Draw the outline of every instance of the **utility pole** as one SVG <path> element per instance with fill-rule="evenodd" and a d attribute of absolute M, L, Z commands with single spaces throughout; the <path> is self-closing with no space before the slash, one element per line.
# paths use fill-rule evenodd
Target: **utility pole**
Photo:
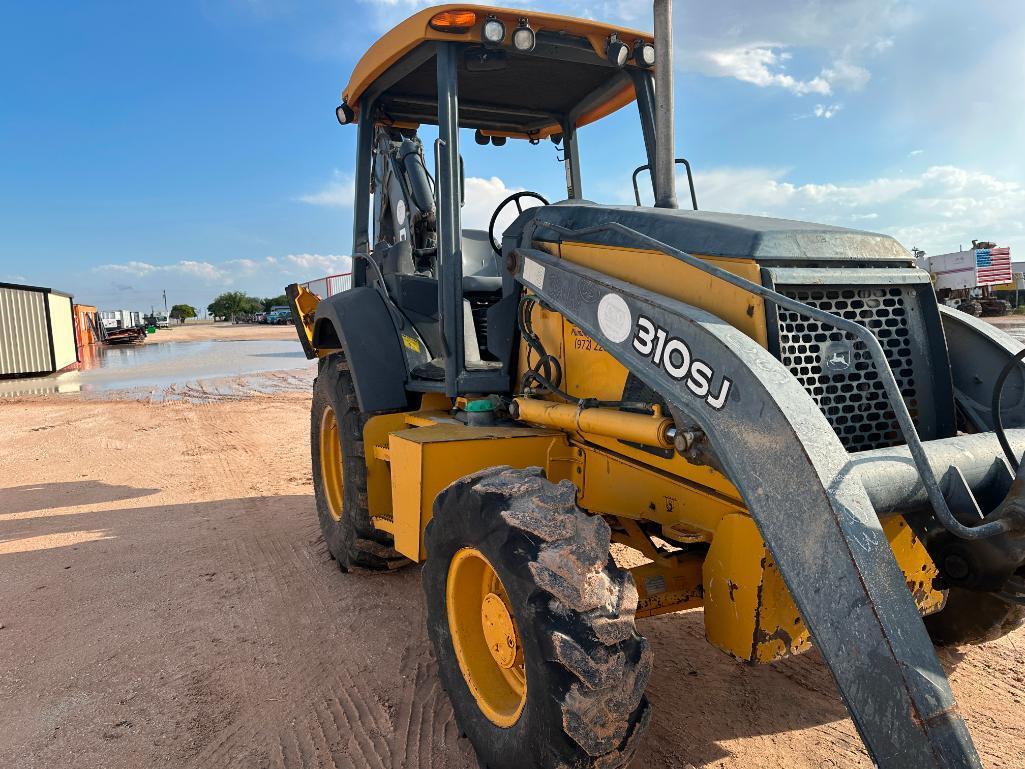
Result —
<path fill-rule="evenodd" d="M 167 303 L 166 290 L 162 291 L 165 310 L 165 318 L 167 315 Z"/>

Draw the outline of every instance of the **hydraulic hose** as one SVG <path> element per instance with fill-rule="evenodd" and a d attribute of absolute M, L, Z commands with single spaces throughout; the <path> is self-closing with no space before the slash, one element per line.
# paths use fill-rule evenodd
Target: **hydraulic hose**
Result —
<path fill-rule="evenodd" d="M 1002 370 L 995 383 L 992 398 L 991 409 L 994 429 L 1001 447 L 1012 469 L 1017 473 L 1020 465 L 1020 459 L 1015 456 L 1006 437 L 1001 411 L 1001 405 L 1003 390 L 1010 372 L 1025 358 L 1025 347 L 1010 359 Z"/>

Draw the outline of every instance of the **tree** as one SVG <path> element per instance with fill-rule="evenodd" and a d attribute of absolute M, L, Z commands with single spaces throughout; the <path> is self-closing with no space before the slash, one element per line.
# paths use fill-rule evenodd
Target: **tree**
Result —
<path fill-rule="evenodd" d="M 262 308 L 260 300 L 254 299 L 239 291 L 224 292 L 215 298 L 208 308 L 209 313 L 215 317 L 227 318 L 235 322 L 236 316 L 256 311 L 252 309 L 254 302 Z"/>
<path fill-rule="evenodd" d="M 288 306 L 289 302 L 286 295 L 281 295 L 276 297 L 263 299 L 262 306 L 262 311 L 269 312 L 273 306 Z"/>
<path fill-rule="evenodd" d="M 248 315 L 253 315 L 262 311 L 263 309 L 263 300 L 253 297 L 246 296 L 242 304 L 242 313 Z"/>
<path fill-rule="evenodd" d="M 197 317 L 197 312 L 195 308 L 186 304 L 175 304 L 170 311 L 170 318 L 177 319 L 182 325 L 189 318 L 193 318 Z"/>

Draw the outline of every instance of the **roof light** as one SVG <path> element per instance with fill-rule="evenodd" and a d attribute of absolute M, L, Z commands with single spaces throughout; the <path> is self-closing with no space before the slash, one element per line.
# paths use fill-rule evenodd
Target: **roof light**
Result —
<path fill-rule="evenodd" d="M 634 59 L 636 64 L 642 68 L 649 69 L 655 65 L 655 49 L 653 45 L 642 40 L 638 40 L 635 44 L 634 51 Z"/>
<path fill-rule="evenodd" d="M 491 142 L 493 146 L 500 147 L 505 146 L 507 141 L 507 137 L 503 136 L 491 136 Z"/>
<path fill-rule="evenodd" d="M 480 129 L 476 129 L 474 137 L 476 144 L 480 145 L 485 146 L 491 143 L 491 138 L 483 133 Z"/>
<path fill-rule="evenodd" d="M 629 47 L 619 39 L 617 34 L 613 33 L 608 40 L 606 52 L 607 58 L 610 63 L 620 68 L 624 67 L 629 57 L 630 51 Z"/>
<path fill-rule="evenodd" d="M 347 125 L 353 122 L 355 118 L 355 114 L 351 107 L 345 103 L 343 103 L 336 108 L 336 114 L 339 124 L 343 125 Z"/>
<path fill-rule="evenodd" d="M 526 18 L 520 18 L 518 28 L 513 32 L 512 41 L 515 48 L 519 51 L 526 53 L 532 52 L 536 44 L 536 37 Z"/>
<path fill-rule="evenodd" d="M 471 11 L 444 11 L 433 16 L 429 23 L 431 28 L 441 32 L 456 34 L 464 33 L 468 31 L 476 24 L 477 16 L 475 12 Z"/>
<path fill-rule="evenodd" d="M 482 41 L 486 44 L 497 45 L 502 43 L 505 37 L 506 31 L 505 26 L 502 21 L 492 15 L 485 20 L 482 29 Z"/>

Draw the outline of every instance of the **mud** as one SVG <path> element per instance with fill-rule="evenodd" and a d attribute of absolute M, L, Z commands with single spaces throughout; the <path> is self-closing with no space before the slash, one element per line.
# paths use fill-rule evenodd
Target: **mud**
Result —
<path fill-rule="evenodd" d="M 9 397 L 81 394 L 87 397 L 149 399 L 194 397 L 206 398 L 209 391 L 222 395 L 242 395 L 252 392 L 276 392 L 282 389 L 303 389 L 313 375 L 315 364 L 307 360 L 292 331 L 290 338 L 279 338 L 281 327 L 255 327 L 247 332 L 251 339 L 238 338 L 224 332 L 230 330 L 239 333 L 245 326 L 222 330 L 208 327 L 198 334 L 192 329 L 162 331 L 149 337 L 146 344 L 114 346 L 94 345 L 80 350 L 81 363 L 76 369 L 49 377 L 0 380 L 0 398 Z M 290 374 L 296 382 L 292 388 L 281 374 Z"/>

